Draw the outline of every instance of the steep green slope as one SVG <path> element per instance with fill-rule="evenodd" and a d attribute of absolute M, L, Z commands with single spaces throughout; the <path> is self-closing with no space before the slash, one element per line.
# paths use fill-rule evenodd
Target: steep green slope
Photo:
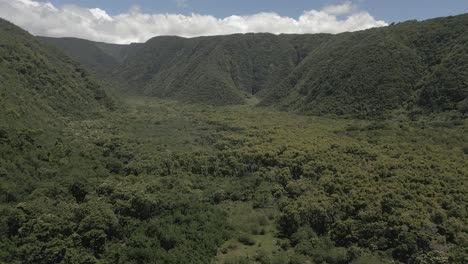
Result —
<path fill-rule="evenodd" d="M 227 36 L 222 38 L 218 37 L 200 38 L 188 40 L 190 47 L 183 50 L 174 58 L 170 65 L 159 71 L 151 81 L 146 85 L 145 94 L 178 99 L 183 101 L 199 103 L 230 104 L 243 103 L 246 95 L 254 95 L 266 88 L 271 86 L 280 79 L 285 77 L 294 66 L 294 51 L 288 43 L 269 34 L 259 35 L 248 34 Z"/>
<path fill-rule="evenodd" d="M 410 31 L 409 38 L 411 44 L 421 57 L 426 67 L 426 74 L 419 82 L 417 87 L 421 89 L 418 103 L 422 106 L 435 111 L 440 111 L 456 109 L 464 113 L 468 113 L 468 34 L 466 34 L 468 27 L 468 15 L 430 20 L 425 26 L 415 23 L 407 23 L 403 29 Z M 414 28 L 412 33 L 409 29 Z"/>
<path fill-rule="evenodd" d="M 226 36 L 203 37 L 188 39 L 177 37 L 156 37 L 141 45 L 117 46 L 107 45 L 107 50 L 98 46 L 103 44 L 89 42 L 85 44 L 75 43 L 77 48 L 65 48 L 70 54 L 98 72 L 115 65 L 105 76 L 118 82 L 128 94 L 176 99 L 183 102 L 217 105 L 243 104 L 252 95 L 261 100 L 261 105 L 278 107 L 287 110 L 313 114 L 334 114 L 365 118 L 387 117 L 403 114 L 412 116 L 436 112 L 453 111 L 459 114 L 466 113 L 468 106 L 467 47 L 468 15 L 456 16 L 429 20 L 421 22 L 411 21 L 387 27 L 334 35 L 325 34 L 307 35 L 241 34 Z M 59 40 L 49 42 L 63 48 L 64 43 L 73 40 Z"/>
<path fill-rule="evenodd" d="M 125 45 L 111 44 L 99 42 L 95 42 L 76 38 L 62 38 L 38 37 L 41 41 L 58 48 L 64 52 L 64 53 L 77 61 L 88 69 L 96 74 L 103 79 L 112 80 L 112 74 L 116 67 L 125 60 L 142 45 L 138 44 Z"/>
<path fill-rule="evenodd" d="M 98 47 L 98 43 L 80 39 L 70 38 L 57 39 L 53 38 L 40 37 L 39 39 L 43 41 L 53 45 L 64 51 L 68 55 L 72 57 L 90 69 L 97 73 L 104 73 L 110 70 L 118 64 L 118 59 L 106 53 Z"/>
<path fill-rule="evenodd" d="M 267 105 L 280 105 L 287 109 L 318 114 L 333 114 L 367 117 L 381 116 L 395 110 L 416 111 L 420 108 L 435 112 L 451 110 L 466 112 L 466 100 L 468 93 L 468 82 L 467 73 L 468 59 L 466 30 L 468 30 L 468 15 L 417 22 L 412 21 L 384 28 L 352 33 L 339 34 L 321 44 L 279 85 L 275 89 L 263 103 Z"/>
<path fill-rule="evenodd" d="M 41 38 L 47 42 L 63 50 L 68 54 L 80 61 L 83 65 L 109 80 L 117 80 L 123 86 L 123 90 L 128 94 L 154 96 L 165 98 L 169 98 L 192 103 L 202 103 L 215 105 L 244 104 L 246 97 L 254 95 L 261 97 L 269 89 L 288 76 L 298 63 L 321 41 L 330 37 L 330 35 L 285 35 L 277 36 L 270 34 L 237 34 L 228 36 L 202 37 L 190 39 L 175 37 L 156 37 L 141 45 L 133 44 L 127 47 L 119 45 L 113 46 L 109 44 L 96 43 L 75 39 L 61 39 Z M 118 56 L 110 54 L 120 52 Z M 107 50 L 100 45 L 106 45 Z"/>
<path fill-rule="evenodd" d="M 125 61 L 117 71 L 118 75 L 129 81 L 129 90 L 135 93 L 166 98 L 171 98 L 193 103 L 205 103 L 219 105 L 244 103 L 246 96 L 256 95 L 262 91 L 271 87 L 287 76 L 295 66 L 299 58 L 296 49 L 287 37 L 279 37 L 269 34 L 251 34 L 241 35 L 234 35 L 218 37 L 203 37 L 191 39 L 186 39 L 175 37 L 158 37 L 151 40 L 132 57 Z M 310 37 L 310 39 L 320 38 L 318 36 Z"/>
<path fill-rule="evenodd" d="M 375 30 L 349 34 L 345 34 L 334 37 L 309 54 L 306 58 L 282 84 L 275 88 L 276 89 L 265 102 L 274 105 L 278 103 L 289 109 L 293 109 L 306 112 L 346 114 L 379 113 L 387 109 L 393 109 L 401 105 L 411 94 L 416 81 L 422 74 L 422 69 L 414 51 L 403 45 L 396 38 Z"/>
<path fill-rule="evenodd" d="M 19 126 L 27 126 L 39 122 L 44 122 L 61 117 L 86 117 L 113 107 L 113 101 L 98 82 L 92 79 L 83 68 L 66 57 L 59 51 L 51 48 L 39 42 L 26 32 L 4 20 L 0 20 L 0 108 L 0 119 L 4 125 Z"/>

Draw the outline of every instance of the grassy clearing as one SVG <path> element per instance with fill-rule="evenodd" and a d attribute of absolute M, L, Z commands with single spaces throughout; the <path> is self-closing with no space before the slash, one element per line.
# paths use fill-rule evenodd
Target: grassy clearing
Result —
<path fill-rule="evenodd" d="M 251 260 L 255 259 L 259 251 L 263 251 L 269 255 L 281 250 L 277 244 L 278 238 L 276 237 L 277 233 L 275 222 L 275 218 L 278 213 L 277 208 L 258 209 L 254 209 L 251 203 L 241 202 L 227 202 L 220 205 L 221 208 L 229 214 L 228 221 L 235 231 L 234 237 L 227 241 L 221 246 L 215 259 L 215 263 L 231 263 L 235 259 L 245 257 Z"/>

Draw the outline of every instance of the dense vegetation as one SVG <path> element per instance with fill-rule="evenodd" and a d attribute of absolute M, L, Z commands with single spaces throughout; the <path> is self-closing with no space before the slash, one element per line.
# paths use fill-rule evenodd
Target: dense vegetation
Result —
<path fill-rule="evenodd" d="M 189 106 L 134 97 L 126 110 L 114 112 L 103 118 L 70 122 L 54 142 L 32 132 L 23 131 L 16 133 L 2 130 L 1 151 L 2 184 L 1 193 L 1 259 L 9 263 L 208 263 L 213 259 L 220 263 L 329 263 L 390 263 L 396 261 L 407 263 L 464 263 L 467 259 L 467 177 L 466 140 L 467 122 L 432 121 L 428 122 L 374 122 L 304 117 L 248 107 L 214 108 Z"/>
<path fill-rule="evenodd" d="M 388 62 L 392 69 L 373 64 L 385 84 L 401 81 L 379 71 L 395 72 L 401 58 L 402 74 L 424 73 L 417 83 L 407 78 L 401 85 L 414 85 L 411 94 L 398 85 L 399 93 L 385 90 L 380 111 L 371 107 L 381 106 L 369 98 L 360 98 L 365 111 L 351 103 L 345 103 L 341 93 L 350 92 L 337 83 L 336 98 L 347 114 L 362 117 L 377 116 L 390 109 L 394 118 L 377 120 L 308 116 L 248 105 L 226 106 L 192 105 L 146 97 L 112 98 L 100 82 L 57 50 L 40 43 L 27 33 L 4 21 L 0 21 L 0 263 L 261 263 L 266 264 L 333 263 L 468 263 L 468 257 L 468 132 L 468 123 L 462 114 L 466 72 L 466 37 L 456 35 L 466 26 L 459 22 L 467 16 L 418 23 L 412 22 L 387 28 L 387 33 L 414 30 L 411 36 L 401 33 L 400 37 L 432 40 L 441 33 L 435 30 L 446 23 L 456 32 L 430 45 L 427 41 L 403 48 L 391 40 L 381 41 L 381 29 L 348 34 L 290 36 L 254 35 L 185 39 L 169 37 L 150 40 L 154 45 L 133 45 L 131 50 L 118 46 L 71 39 L 65 41 L 81 44 L 63 49 L 83 52 L 80 60 L 92 70 L 99 66 L 98 57 L 109 66 L 95 74 L 106 79 L 118 72 L 136 86 L 137 93 L 152 94 L 151 86 L 162 84 L 169 89 L 159 96 L 177 98 L 186 94 L 203 97 L 200 102 L 219 104 L 233 103 L 226 97 L 252 93 L 268 99 L 270 86 L 301 72 L 313 59 L 325 68 L 310 65 L 310 70 L 334 75 L 333 67 L 345 67 L 345 63 L 333 66 L 322 65 L 324 59 L 341 56 L 341 45 L 369 37 L 360 44 L 372 49 L 374 38 L 400 56 Z M 315 89 L 306 70 L 300 92 L 292 86 L 289 94 L 274 104 L 301 110 L 294 96 L 304 100 L 304 109 L 331 114 L 321 103 L 332 104 L 331 98 L 315 101 L 317 108 L 308 108 L 305 88 Z M 230 94 L 219 85 L 219 97 L 205 81 L 220 82 L 231 86 Z M 264 54 L 246 64 L 238 64 L 235 74 L 225 76 L 224 70 L 232 70 L 237 61 L 251 59 L 256 54 Z M 370 82 L 366 68 L 348 70 Z M 183 73 L 194 72 L 188 79 L 194 86 L 184 86 Z M 356 97 L 372 90 L 365 86 L 353 92 Z M 176 57 L 155 46 L 181 51 Z M 358 57 L 365 49 L 357 47 L 348 51 Z M 320 57 L 319 48 L 337 51 Z M 276 51 L 280 46 L 296 43 L 291 49 Z M 412 64 L 433 66 L 425 71 Z M 436 27 L 417 38 L 417 34 L 430 27 Z M 376 50 L 375 61 L 386 58 Z M 162 76 L 174 74 L 173 84 Z M 243 45 L 242 53 L 234 52 L 236 45 Z M 399 102 L 386 105 L 387 96 Z M 241 65 L 251 65 L 256 71 L 245 70 Z M 289 58 L 281 63 L 274 56 Z M 420 109 L 408 108 L 411 102 Z M 347 80 L 360 81 L 352 75 Z M 196 49 L 187 43 L 198 43 Z M 248 46 L 263 42 L 259 47 Z"/>
<path fill-rule="evenodd" d="M 99 112 L 114 108 L 113 99 L 106 93 L 105 89 L 84 70 L 81 66 L 55 50 L 38 41 L 24 31 L 4 20 L 0 20 L 0 96 L 0 121 L 5 126 L 11 125 L 28 126 L 28 122 L 46 122 L 50 119 L 69 116 L 78 117 L 84 117 L 94 115 Z"/>
<path fill-rule="evenodd" d="M 175 99 L 185 102 L 218 105 L 244 104 L 260 101 L 262 106 L 271 106 L 312 114 L 332 114 L 362 118 L 379 118 L 403 114 L 413 117 L 430 112 L 452 111 L 464 115 L 468 109 L 468 77 L 467 73 L 468 55 L 468 14 L 454 17 L 440 18 L 421 22 L 411 21 L 383 28 L 335 35 L 320 34 L 316 35 L 286 35 L 254 34 L 207 37 L 188 39 L 177 37 L 156 37 L 143 44 L 133 44 L 128 46 L 112 45 L 72 39 L 45 39 L 92 69 L 112 69 L 100 74 L 106 79 L 119 80 L 127 94 L 144 95 Z M 109 63 L 109 57 L 113 56 L 114 63 Z"/>

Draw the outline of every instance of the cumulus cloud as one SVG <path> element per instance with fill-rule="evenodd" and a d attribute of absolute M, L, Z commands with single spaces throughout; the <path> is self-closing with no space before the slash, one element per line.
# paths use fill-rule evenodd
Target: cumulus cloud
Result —
<path fill-rule="evenodd" d="M 247 16 L 231 16 L 223 18 L 218 18 L 208 15 L 193 14 L 189 15 L 171 14 L 151 14 L 145 13 L 138 7 L 134 7 L 126 13 L 115 15 L 110 15 L 104 10 L 97 8 L 88 9 L 74 5 L 56 6 L 52 4 L 30 0 L 0 0 L 0 17 L 12 22 L 36 35 L 58 37 L 76 37 L 112 43 L 120 43 L 143 42 L 155 36 L 166 35 L 175 35 L 187 37 L 255 32 L 286 33 L 336 33 L 359 30 L 388 25 L 383 21 L 377 20 L 367 12 L 361 11 L 352 2 L 348 1 L 338 5 L 327 6 L 320 10 L 312 10 L 304 11 L 300 17 L 296 18 L 281 16 L 275 13 L 259 13 Z"/>

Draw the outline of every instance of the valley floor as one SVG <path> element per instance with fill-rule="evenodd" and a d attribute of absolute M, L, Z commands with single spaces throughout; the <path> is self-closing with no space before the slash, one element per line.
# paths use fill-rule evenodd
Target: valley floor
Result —
<path fill-rule="evenodd" d="M 44 147 L 46 140 L 35 132 L 3 129 L 0 135 L 1 152 L 0 231 L 5 234 L 0 240 L 0 261 L 14 263 L 343 263 L 462 263 L 467 261 L 468 147 L 467 121 L 369 121 L 303 116 L 250 106 L 218 107 L 186 105 L 157 99 L 133 97 L 128 99 L 126 107 L 107 116 L 91 120 L 71 121 L 57 137 L 54 146 Z"/>

